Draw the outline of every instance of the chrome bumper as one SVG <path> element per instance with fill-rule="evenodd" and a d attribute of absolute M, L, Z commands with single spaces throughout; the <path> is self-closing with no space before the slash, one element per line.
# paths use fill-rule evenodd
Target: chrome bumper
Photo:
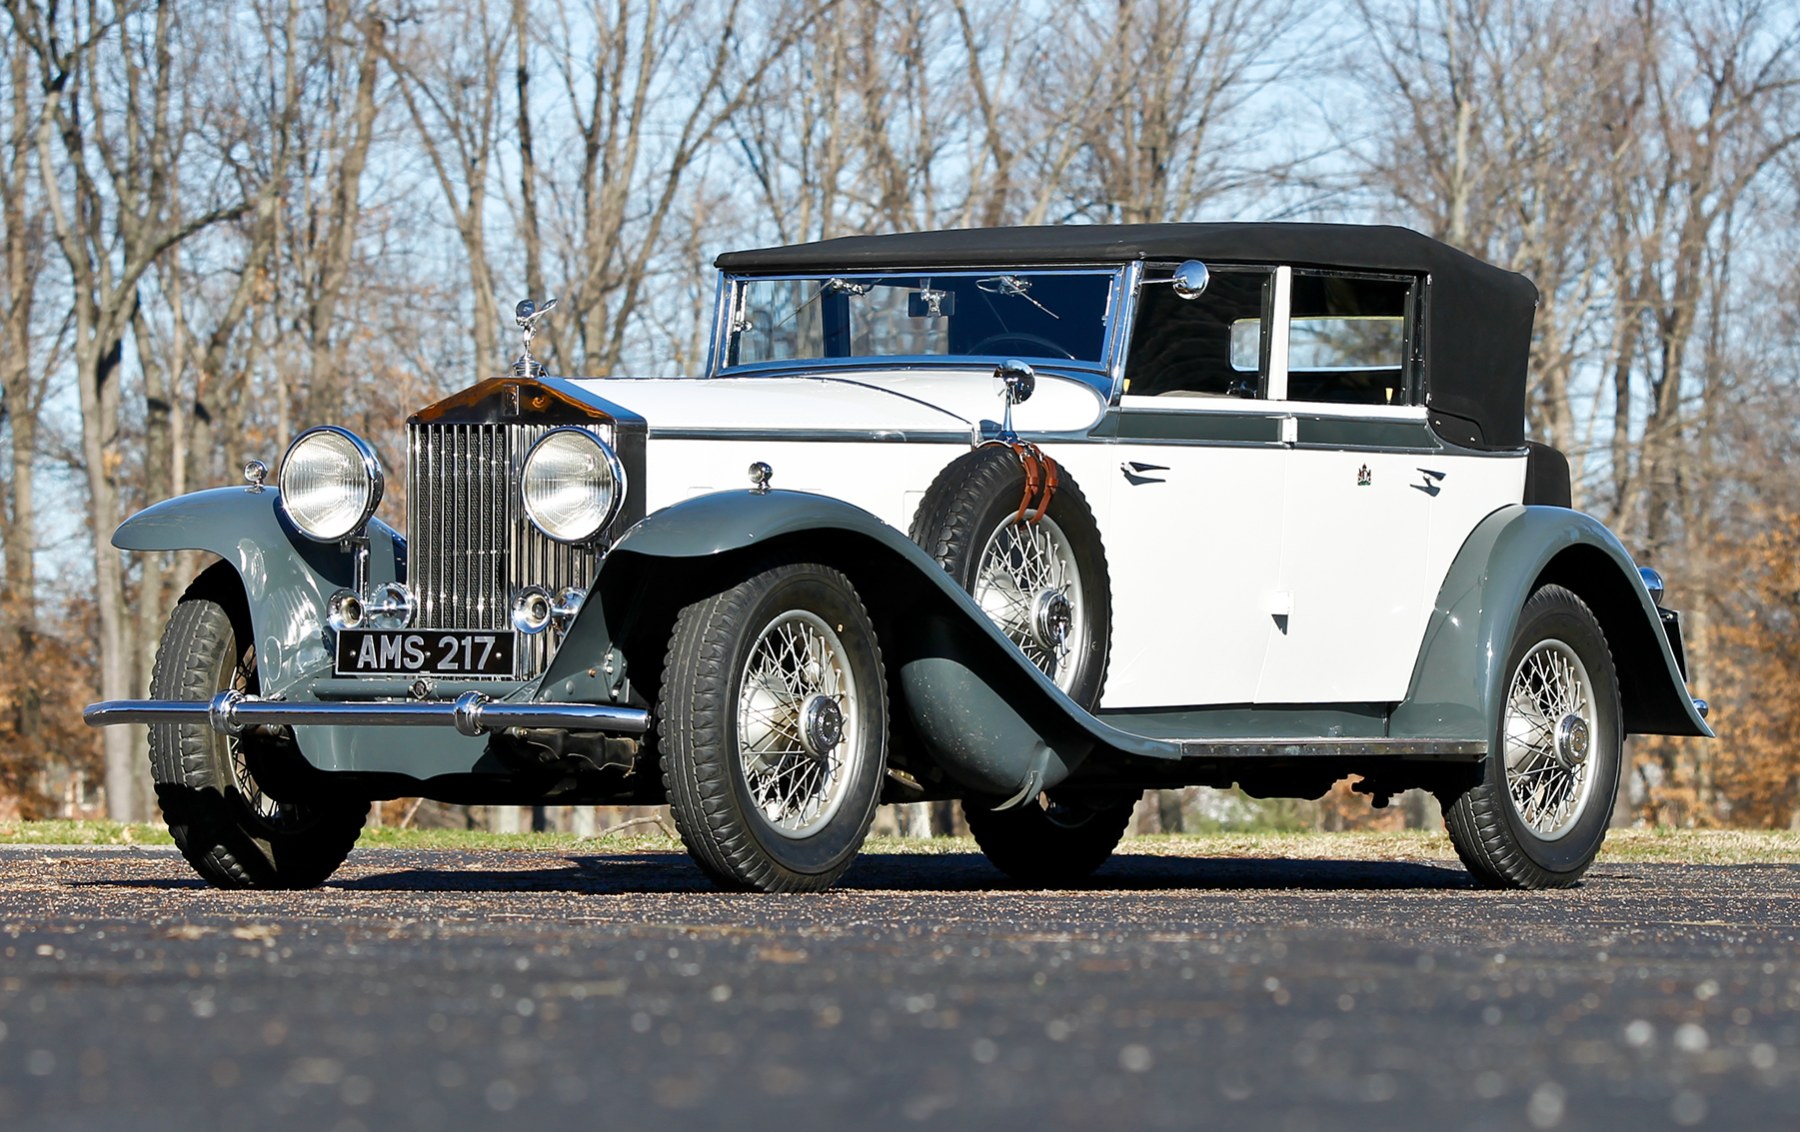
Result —
<path fill-rule="evenodd" d="M 89 705 L 83 712 L 84 723 L 97 727 L 121 724 L 207 724 L 220 734 L 235 735 L 260 726 L 449 726 L 470 737 L 511 728 L 524 728 L 641 734 L 649 728 L 649 713 L 641 709 L 579 703 L 517 702 L 493 700 L 477 692 L 467 692 L 454 700 L 371 702 L 296 702 L 263 700 L 236 692 L 223 692 L 208 701 L 140 700 L 105 701 Z"/>

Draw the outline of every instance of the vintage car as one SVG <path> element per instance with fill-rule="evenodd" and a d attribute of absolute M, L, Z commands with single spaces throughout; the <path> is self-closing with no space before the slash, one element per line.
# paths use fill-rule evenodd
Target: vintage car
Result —
<path fill-rule="evenodd" d="M 1198 784 L 1312 799 L 1349 775 L 1378 805 L 1409 787 L 1435 792 L 1457 851 L 1480 883 L 1527 888 L 1573 884 L 1594 859 L 1609 823 L 1628 733 L 1708 735 L 1704 703 L 1688 695 L 1678 615 L 1661 607 L 1663 583 L 1596 520 L 1571 508 L 1567 460 L 1525 437 L 1527 359 L 1537 295 L 1531 282 L 1406 229 L 1299 223 L 988 229 L 849 238 L 722 255 L 707 374 L 695 380 L 555 379 L 530 358 L 530 331 L 545 311 L 520 303 L 526 350 L 510 372 L 422 409 L 407 422 L 404 534 L 378 517 L 385 472 L 371 445 L 341 427 L 313 427 L 291 441 L 274 487 L 252 461 L 247 482 L 155 504 L 119 527 L 120 549 L 216 553 L 171 614 L 147 700 L 93 704 L 90 724 L 148 723 L 160 805 L 177 843 L 203 877 L 222 886 L 313 887 L 346 858 L 373 800 L 417 795 L 462 804 L 667 804 L 694 861 L 721 886 L 775 891 L 824 889 L 851 865 L 880 803 L 959 798 L 974 836 L 995 866 L 1031 885 L 1077 881 L 1109 858 L 1142 791 Z"/>

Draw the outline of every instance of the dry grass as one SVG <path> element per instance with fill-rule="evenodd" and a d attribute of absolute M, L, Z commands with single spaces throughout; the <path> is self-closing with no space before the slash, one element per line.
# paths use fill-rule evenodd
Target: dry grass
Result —
<path fill-rule="evenodd" d="M 1455 854 L 1443 831 L 1417 831 L 1320 833 L 1242 832 L 1135 837 L 1121 847 L 1123 854 L 1343 860 L 1452 860 Z M 1663 861 L 1700 864 L 1800 863 L 1800 831 L 1626 829 L 1610 832 L 1600 860 L 1615 862 Z M 652 827 L 639 827 L 585 839 L 562 833 L 499 834 L 460 830 L 401 830 L 382 826 L 366 830 L 361 845 L 388 848 L 564 852 L 680 851 L 680 842 Z M 48 821 L 44 822 L 0 822 L 0 844 L 73 845 L 170 844 L 163 826 L 106 822 Z M 915 854 L 977 853 L 971 838 L 914 839 L 871 837 L 865 852 Z"/>

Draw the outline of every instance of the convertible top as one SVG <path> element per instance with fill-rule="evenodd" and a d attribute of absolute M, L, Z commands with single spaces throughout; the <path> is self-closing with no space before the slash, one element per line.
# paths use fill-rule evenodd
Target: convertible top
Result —
<path fill-rule="evenodd" d="M 1390 271 L 1426 276 L 1428 284 L 1423 322 L 1426 395 L 1435 428 L 1449 441 L 1489 448 L 1516 448 L 1523 444 L 1527 364 L 1538 291 L 1526 277 L 1494 266 L 1412 230 L 1394 226 L 1287 223 L 1186 223 L 1149 225 L 1075 225 L 969 229 L 840 238 L 810 243 L 724 253 L 715 264 L 732 273 L 941 269 L 1078 264 L 1115 264 L 1135 259 L 1174 261 L 1192 258 L 1211 263 L 1245 263 Z"/>

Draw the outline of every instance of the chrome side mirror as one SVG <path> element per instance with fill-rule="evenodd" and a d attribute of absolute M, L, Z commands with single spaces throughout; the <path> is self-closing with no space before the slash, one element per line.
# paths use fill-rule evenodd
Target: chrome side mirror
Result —
<path fill-rule="evenodd" d="M 1015 359 L 1009 359 L 997 365 L 993 375 L 1002 382 L 1003 418 L 1001 423 L 999 439 L 1008 444 L 1016 442 L 1017 436 L 1012 424 L 1012 410 L 1014 406 L 1028 400 L 1035 390 L 1036 378 L 1034 369 L 1025 362 Z"/>
<path fill-rule="evenodd" d="M 1008 406 L 1022 403 L 1029 399 L 1035 390 L 1036 379 L 1034 369 L 1025 362 L 1015 359 L 1009 359 L 996 366 L 995 375 L 1004 385 L 1003 395 Z"/>
<path fill-rule="evenodd" d="M 1188 260 L 1178 265 L 1169 281 L 1177 297 L 1183 300 L 1193 300 L 1203 294 L 1210 282 L 1210 273 L 1205 264 L 1197 260 Z"/>

